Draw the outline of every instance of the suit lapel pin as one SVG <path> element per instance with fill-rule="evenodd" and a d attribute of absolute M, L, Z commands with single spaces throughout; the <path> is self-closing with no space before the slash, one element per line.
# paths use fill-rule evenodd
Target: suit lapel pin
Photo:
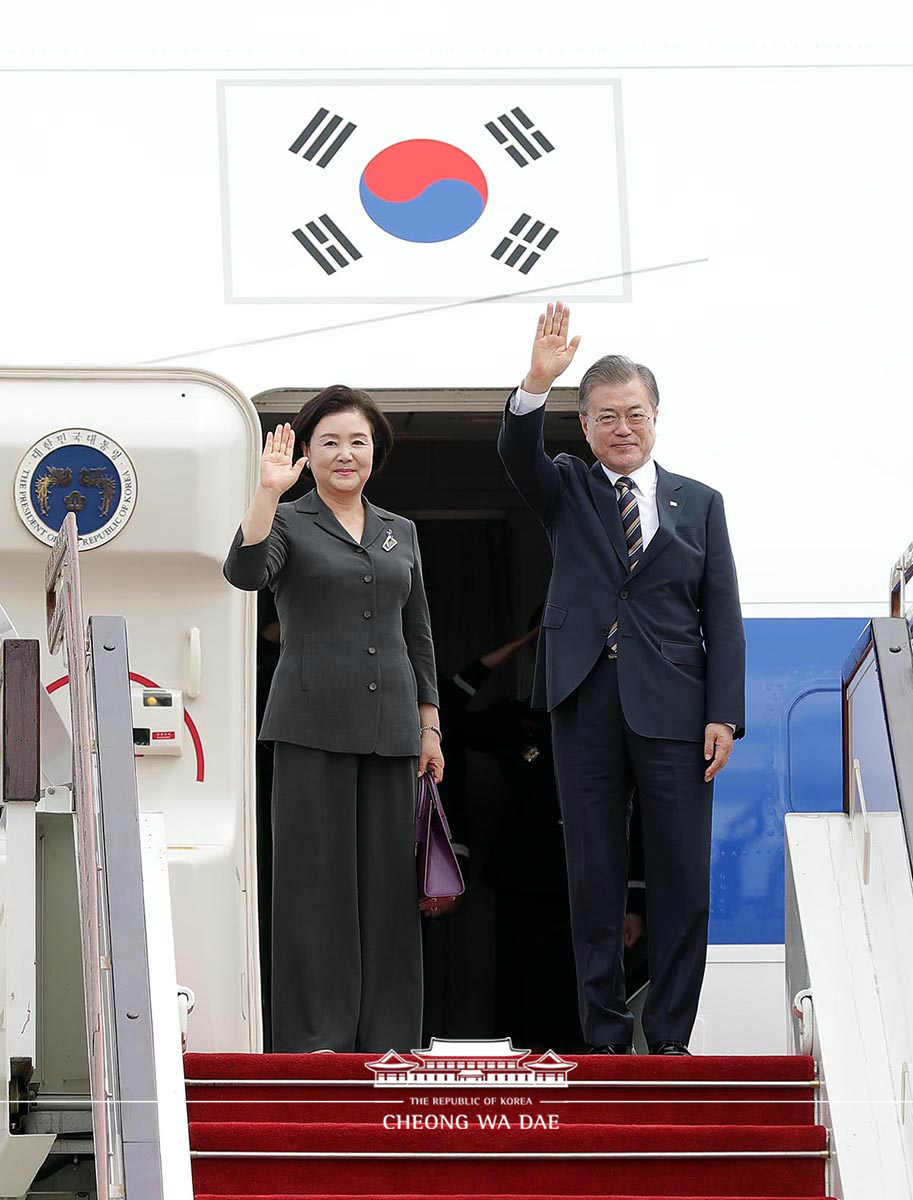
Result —
<path fill-rule="evenodd" d="M 397 544 L 397 540 L 393 536 L 392 529 L 386 529 L 386 538 L 382 545 L 382 549 L 387 552 L 391 551 Z"/>
<path fill-rule="evenodd" d="M 673 500 L 669 500 L 670 506 L 677 507 L 678 503 Z"/>

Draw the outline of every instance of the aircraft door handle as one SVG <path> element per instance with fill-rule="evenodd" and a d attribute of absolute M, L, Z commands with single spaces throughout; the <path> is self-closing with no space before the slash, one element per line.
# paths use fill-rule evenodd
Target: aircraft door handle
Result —
<path fill-rule="evenodd" d="M 200 631 L 198 627 L 191 627 L 188 633 L 189 639 L 189 682 L 186 691 L 187 698 L 194 699 L 199 696 L 201 688 L 201 646 Z"/>

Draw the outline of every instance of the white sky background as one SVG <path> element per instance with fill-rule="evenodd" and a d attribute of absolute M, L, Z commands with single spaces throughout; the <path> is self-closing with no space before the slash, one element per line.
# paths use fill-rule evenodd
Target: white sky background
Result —
<path fill-rule="evenodd" d="M 673 0 L 639 5 L 529 2 L 520 9 L 483 0 L 467 0 L 435 10 L 431 5 L 390 0 L 383 3 L 338 4 L 326 8 L 283 0 L 260 0 L 258 4 L 167 0 L 144 6 L 94 0 L 78 5 L 58 1 L 6 7 L 0 19 L 0 62 L 3 66 L 228 67 L 376 66 L 415 67 L 414 53 L 422 52 L 422 66 L 449 66 L 455 53 L 472 55 L 463 65 L 504 65 L 505 55 L 544 65 L 632 65 L 641 61 L 688 62 L 718 58 L 730 61 L 740 51 L 740 61 L 807 61 L 898 62 L 908 57 L 911 34 L 911 7 L 902 3 L 874 3 L 774 0 L 760 8 L 709 0 L 684 5 Z"/>
<path fill-rule="evenodd" d="M 722 488 L 739 554 L 745 600 L 876 604 L 883 599 L 888 565 L 913 535 L 904 482 L 913 421 L 907 358 L 913 198 L 907 128 L 913 105 L 913 17 L 907 4 L 771 3 L 761 10 L 725 3 L 618 5 L 599 3 L 504 5 L 337 4 L 324 10 L 298 3 L 219 4 L 163 2 L 154 6 L 39 4 L 0 12 L 0 361 L 11 364 L 135 362 L 378 316 L 377 305 L 226 305 L 223 300 L 215 80 L 339 70 L 360 73 L 489 69 L 520 74 L 594 70 L 622 79 L 631 259 L 635 271 L 702 257 L 707 263 L 634 276 L 632 304 L 571 304 L 583 345 L 567 384 L 598 354 L 620 349 L 655 367 L 663 394 L 657 459 Z M 268 387 L 321 385 L 340 377 L 367 387 L 512 386 L 524 369 L 539 298 L 527 303 L 470 307 L 172 360 L 220 372 L 250 394 Z M 771 515 L 771 499 L 782 478 L 798 482 L 799 537 L 785 543 Z M 860 472 L 877 472 L 884 499 L 875 528 L 863 521 L 852 481 Z"/>

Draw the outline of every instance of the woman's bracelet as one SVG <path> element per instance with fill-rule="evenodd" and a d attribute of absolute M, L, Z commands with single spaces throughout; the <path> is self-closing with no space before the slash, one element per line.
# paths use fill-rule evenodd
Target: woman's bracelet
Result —
<path fill-rule="evenodd" d="M 440 740 L 442 741 L 442 734 L 440 728 L 432 724 L 423 726 L 420 729 L 420 734 L 430 731 L 435 732 Z"/>

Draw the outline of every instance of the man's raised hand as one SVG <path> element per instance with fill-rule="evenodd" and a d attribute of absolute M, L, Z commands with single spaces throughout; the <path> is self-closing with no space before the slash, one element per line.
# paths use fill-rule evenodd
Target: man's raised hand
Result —
<path fill-rule="evenodd" d="M 295 436 L 289 423 L 277 425 L 275 432 L 267 433 L 265 446 L 261 460 L 261 473 L 260 484 L 265 491 L 280 495 L 293 486 L 298 480 L 305 463 L 303 456 L 293 465 L 293 457 Z"/>
<path fill-rule="evenodd" d="M 523 383 L 523 389 L 533 394 L 541 394 L 548 391 L 556 380 L 572 362 L 580 341 L 579 334 L 568 343 L 569 309 L 559 301 L 554 304 L 548 303 L 546 314 L 540 314 L 532 352 L 530 369 Z"/>

